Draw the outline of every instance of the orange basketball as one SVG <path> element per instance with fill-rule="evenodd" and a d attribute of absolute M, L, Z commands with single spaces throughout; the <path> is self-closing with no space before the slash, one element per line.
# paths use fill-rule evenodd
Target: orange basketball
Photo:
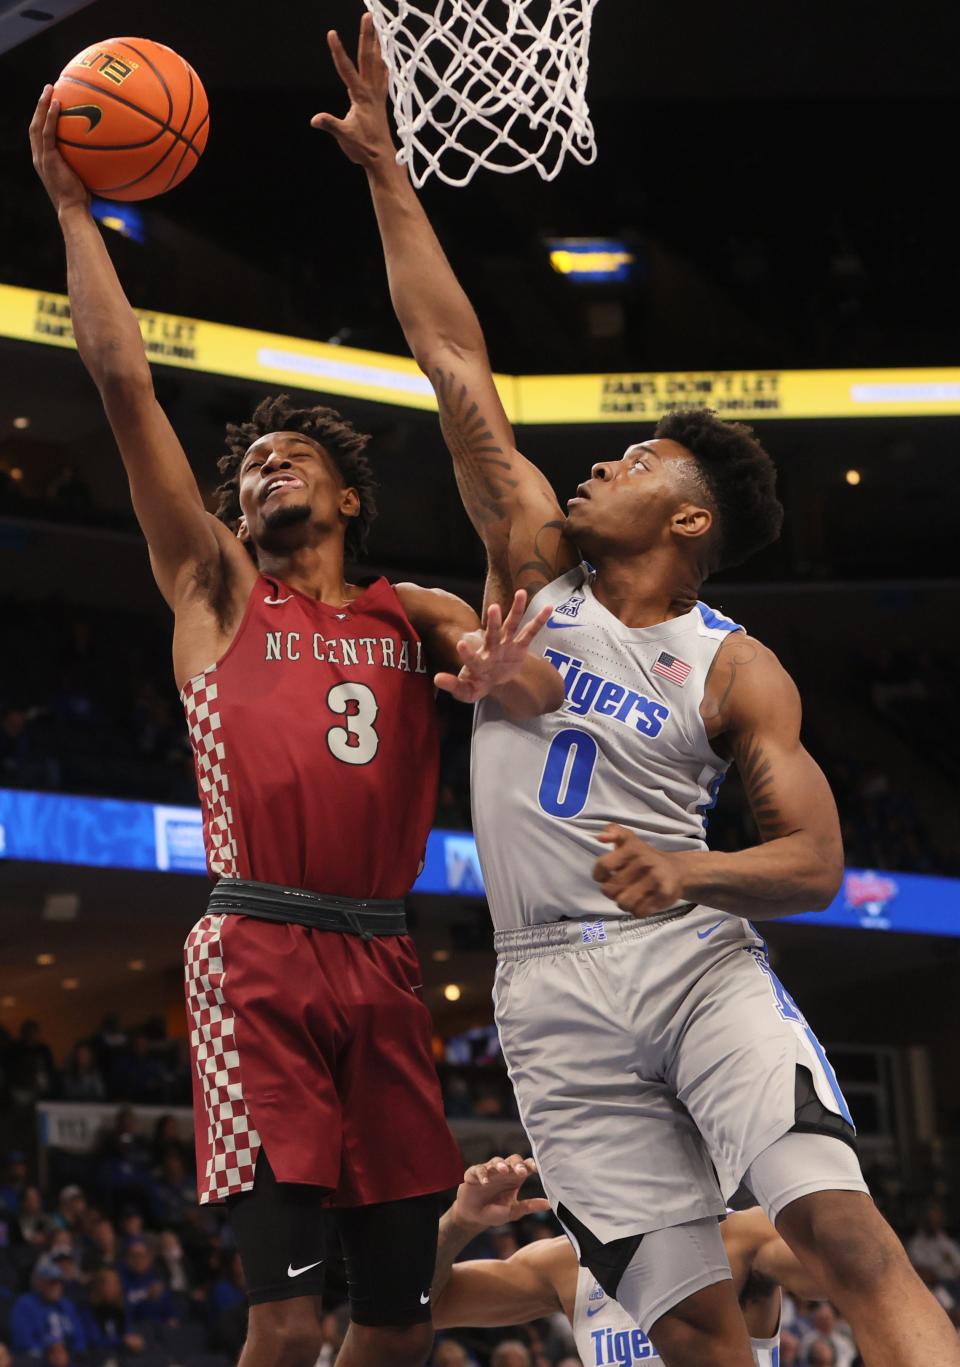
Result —
<path fill-rule="evenodd" d="M 161 194 L 178 184 L 193 170 L 206 144 L 209 128 L 208 102 L 202 85 L 191 65 L 170 48 L 148 39 L 114 38 L 87 47 L 66 65 L 53 90 L 61 106 L 57 132 L 58 148 L 92 193 L 114 200 L 142 200 Z"/>

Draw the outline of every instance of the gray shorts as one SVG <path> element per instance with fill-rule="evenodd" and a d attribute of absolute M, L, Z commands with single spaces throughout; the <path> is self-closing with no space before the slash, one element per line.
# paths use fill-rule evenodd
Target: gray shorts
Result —
<path fill-rule="evenodd" d="M 498 933 L 494 1003 L 503 1051 L 547 1195 L 565 1226 L 587 1230 L 601 1245 L 719 1214 L 755 1159 L 793 1128 L 852 1139 L 853 1122 L 820 1043 L 769 965 L 763 942 L 746 920 L 702 907 L 653 919 L 550 923 Z M 825 1170 L 816 1174 L 814 1191 L 835 1185 Z M 802 1114 L 797 1108 L 801 1077 L 808 1095 Z"/>

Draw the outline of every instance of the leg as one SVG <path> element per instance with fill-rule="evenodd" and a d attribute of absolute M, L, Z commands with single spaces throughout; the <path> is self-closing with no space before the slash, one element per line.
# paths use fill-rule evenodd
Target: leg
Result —
<path fill-rule="evenodd" d="M 229 1200 L 231 1222 L 244 1271 L 250 1305 L 248 1337 L 240 1358 L 240 1367 L 313 1367 L 322 1346 L 320 1295 L 322 1291 L 330 1213 L 323 1206 L 328 1192 L 323 1188 L 277 1182 L 264 1149 L 260 1150 L 252 1190 Z"/>
<path fill-rule="evenodd" d="M 437 1226 L 440 1206 L 438 1195 L 433 1194 L 402 1200 L 341 1210 L 338 1214 L 351 1307 L 351 1324 L 337 1360 L 338 1367 L 419 1367 L 429 1355 L 434 1335 L 430 1319 L 430 1289 L 436 1257 Z"/>
<path fill-rule="evenodd" d="M 865 1193 L 824 1190 L 804 1196 L 786 1206 L 776 1221 L 778 1231 L 809 1269 L 816 1269 L 830 1298 L 850 1323 L 862 1355 L 871 1367 L 960 1367 L 960 1341 L 946 1314 L 914 1271 L 900 1242 Z"/>
<path fill-rule="evenodd" d="M 650 1338 L 668 1367 L 752 1367 L 753 1360 L 746 1327 L 735 1292 L 717 1218 L 707 1218 L 603 1244 L 561 1206 L 558 1215 L 576 1246 L 580 1261 Z"/>
<path fill-rule="evenodd" d="M 247 1338 L 237 1367 L 313 1367 L 319 1355 L 322 1344 L 320 1299 L 314 1296 L 305 1296 L 251 1305 Z"/>
<path fill-rule="evenodd" d="M 652 1325 L 649 1336 L 667 1367 L 751 1367 L 753 1359 L 745 1322 L 733 1288 L 732 1281 L 728 1279 L 705 1288 L 686 1298 L 663 1315 Z"/>
<path fill-rule="evenodd" d="M 856 1155 L 848 1144 L 824 1134 L 789 1132 L 759 1154 L 747 1171 L 746 1182 L 785 1240 L 822 1285 L 830 1298 L 849 1321 L 864 1359 L 873 1367 L 960 1367 L 960 1342 L 945 1313 L 922 1283 L 893 1232 L 876 1209 L 865 1188 Z"/>

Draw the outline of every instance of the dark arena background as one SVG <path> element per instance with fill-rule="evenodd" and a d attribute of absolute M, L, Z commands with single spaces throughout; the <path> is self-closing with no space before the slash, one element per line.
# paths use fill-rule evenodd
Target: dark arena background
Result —
<path fill-rule="evenodd" d="M 960 1322 L 960 1069 L 960 849 L 956 789 L 960 750 L 956 720 L 960 408 L 957 13 L 941 3 L 910 7 L 889 20 L 866 6 L 674 5 L 598 0 L 588 90 L 600 151 L 592 167 L 569 161 L 555 181 L 482 172 L 461 191 L 430 180 L 422 199 L 481 319 L 519 444 L 567 499 L 595 460 L 615 458 L 672 406 L 700 402 L 752 423 L 777 462 L 786 522 L 778 544 L 708 584 L 704 596 L 773 648 L 799 683 L 807 744 L 828 775 L 839 804 L 848 870 L 828 911 L 764 923 L 772 957 L 827 1049 L 852 1108 L 871 1191 L 948 1312 Z M 147 341 L 156 388 L 211 508 L 225 422 L 244 419 L 266 392 L 335 405 L 370 433 L 381 511 L 361 573 L 445 587 L 479 604 L 484 556 L 461 507 L 433 405 L 394 321 L 364 177 L 308 119 L 345 106 L 323 37 L 334 26 L 353 49 L 360 0 L 209 6 L 178 0 L 59 0 L 30 9 L 0 0 L 0 1104 L 0 1363 L 230 1367 L 244 1339 L 243 1273 L 218 1210 L 196 1207 L 181 944 L 208 896 L 192 760 L 170 666 L 171 618 L 153 584 L 120 462 L 96 394 L 72 346 L 62 239 L 30 161 L 26 130 L 39 92 L 78 50 L 108 34 L 138 33 L 174 47 L 199 71 L 211 103 L 210 144 L 194 173 L 172 193 L 138 204 L 97 204 L 96 214 Z M 441 786 L 424 871 L 409 900 L 448 1117 L 467 1164 L 526 1147 L 491 1020 L 492 936 L 470 822 L 470 708 L 443 700 Z M 119 1268 L 133 1340 L 110 1349 L 73 1330 L 38 1345 L 24 1336 L 22 1305 L 39 1259 L 57 1258 L 80 1319 L 97 1268 Z M 537 1367 L 578 1361 L 560 1322 L 540 1321 L 520 1329 L 443 1333 L 433 1352 L 437 1367 Z M 789 1298 L 780 1362 L 850 1367 L 858 1350 L 841 1318 Z M 756 839 L 746 804 L 732 777 L 710 821 L 711 845 L 732 850 Z M 321 1364 L 334 1362 L 346 1320 L 343 1274 L 330 1270 Z M 499 1257 L 557 1227 L 545 1217 L 491 1233 L 478 1252 Z"/>

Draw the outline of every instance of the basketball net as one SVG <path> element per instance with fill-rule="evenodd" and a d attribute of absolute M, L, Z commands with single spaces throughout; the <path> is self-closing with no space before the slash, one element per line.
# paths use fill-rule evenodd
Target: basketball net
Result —
<path fill-rule="evenodd" d="M 373 18 L 388 73 L 400 145 L 397 161 L 407 165 L 417 188 L 433 173 L 452 187 L 466 185 L 480 167 L 508 174 L 533 166 L 549 182 L 559 173 L 568 152 L 586 165 L 596 158 L 596 144 L 586 99 L 590 26 L 596 0 L 363 0 Z"/>

